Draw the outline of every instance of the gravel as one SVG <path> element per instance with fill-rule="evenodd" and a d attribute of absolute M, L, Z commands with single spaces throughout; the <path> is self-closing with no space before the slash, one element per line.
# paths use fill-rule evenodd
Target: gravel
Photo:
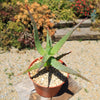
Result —
<path fill-rule="evenodd" d="M 96 41 L 81 41 L 83 42 L 77 41 L 68 41 L 64 44 L 62 48 L 58 53 L 58 55 L 62 53 L 63 53 L 67 52 L 72 51 L 72 53 L 68 55 L 61 59 L 67 64 L 67 66 L 72 68 L 79 72 L 93 82 L 92 83 L 92 84 L 85 81 L 80 78 L 77 77 L 72 75 L 70 76 L 73 77 L 76 81 L 77 83 L 83 87 L 81 91 L 74 95 L 70 100 L 99 100 L 100 98 L 100 40 Z M 17 76 L 13 76 L 21 72 L 26 70 L 31 62 L 36 58 L 40 56 L 37 51 L 33 50 L 27 50 L 19 51 L 13 48 L 10 52 L 7 52 L 0 54 L 0 100 L 20 100 L 16 91 L 14 87 L 14 84 L 16 84 L 20 82 L 28 77 L 26 73 L 26 75 Z"/>
<path fill-rule="evenodd" d="M 34 81 L 35 82 L 42 86 L 47 87 L 54 87 L 61 84 L 66 81 L 67 78 L 65 77 L 68 77 L 68 73 L 67 73 L 60 71 L 59 71 L 52 67 L 49 67 L 47 71 L 46 68 L 41 68 L 41 69 L 37 74 L 37 69 L 30 72 L 30 75 L 31 77 Z"/>

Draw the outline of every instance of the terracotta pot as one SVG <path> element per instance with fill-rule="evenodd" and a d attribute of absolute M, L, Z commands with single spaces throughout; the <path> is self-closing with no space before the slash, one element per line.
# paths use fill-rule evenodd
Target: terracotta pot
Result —
<path fill-rule="evenodd" d="M 40 85 L 33 81 L 35 80 L 31 79 L 32 80 L 36 90 L 36 92 L 41 96 L 50 98 L 49 97 L 57 96 L 55 95 L 58 93 L 62 86 L 65 82 L 61 82 L 63 83 L 59 85 L 54 87 L 45 87 Z M 42 57 L 36 59 L 30 64 L 29 68 L 37 61 L 40 59 L 44 58 Z M 59 60 L 59 62 L 64 63 L 62 60 Z M 31 78 L 30 73 L 29 71 L 28 73 L 30 78 Z M 69 73 L 66 78 L 66 80 L 69 76 Z"/>

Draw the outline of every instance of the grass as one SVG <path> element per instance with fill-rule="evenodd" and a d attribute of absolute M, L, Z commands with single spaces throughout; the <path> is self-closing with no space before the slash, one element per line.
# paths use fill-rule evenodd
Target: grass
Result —
<path fill-rule="evenodd" d="M 14 84 L 10 83 L 8 84 L 11 86 Z"/>
<path fill-rule="evenodd" d="M 14 77 L 14 73 L 12 72 L 11 73 L 7 73 L 5 74 L 9 76 L 8 77 L 10 80 L 13 75 Z"/>
<path fill-rule="evenodd" d="M 88 92 L 88 91 L 85 87 L 84 90 L 87 94 Z"/>
<path fill-rule="evenodd" d="M 4 71 L 5 72 L 9 69 L 7 68 L 5 68 Z"/>

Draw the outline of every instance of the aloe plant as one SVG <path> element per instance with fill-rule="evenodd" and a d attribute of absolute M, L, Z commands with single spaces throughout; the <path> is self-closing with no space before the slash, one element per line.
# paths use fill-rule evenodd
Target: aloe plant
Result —
<path fill-rule="evenodd" d="M 41 68 L 42 67 L 49 67 L 51 66 L 57 69 L 68 73 L 71 74 L 75 75 L 82 78 L 83 79 L 89 82 L 90 82 L 90 81 L 79 73 L 68 67 L 65 67 L 67 66 L 61 64 L 58 60 L 67 54 L 67 53 L 61 55 L 57 57 L 54 57 L 54 56 L 60 49 L 63 45 L 73 32 L 84 20 L 83 20 L 77 25 L 69 32 L 58 42 L 53 46 L 52 45 L 51 37 L 49 35 L 49 29 L 46 30 L 48 30 L 47 33 L 47 41 L 46 48 L 44 49 L 41 44 L 39 40 L 38 32 L 35 21 L 34 20 L 34 19 L 31 14 L 29 10 L 27 5 L 26 4 L 27 11 L 28 9 L 29 16 L 30 16 L 34 31 L 34 37 L 35 43 L 37 50 L 43 57 L 42 61 L 36 64 L 29 69 L 28 69 L 24 72 L 22 73 L 24 74 L 30 71 L 38 68 L 38 72 Z"/>

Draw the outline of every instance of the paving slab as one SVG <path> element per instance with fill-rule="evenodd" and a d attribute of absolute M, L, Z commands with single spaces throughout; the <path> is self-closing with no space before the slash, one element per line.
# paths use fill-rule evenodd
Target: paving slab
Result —
<path fill-rule="evenodd" d="M 91 31 L 91 28 L 92 24 L 91 19 L 88 19 L 84 21 L 79 27 L 78 29 L 77 27 L 77 30 L 73 32 L 74 33 L 70 36 L 69 40 L 82 40 L 80 39 L 85 40 L 95 40 L 100 39 L 100 32 L 98 31 Z M 78 19 L 74 21 L 66 21 L 68 22 L 64 21 L 60 21 L 59 23 L 55 23 L 55 26 L 53 27 L 57 28 L 56 31 L 55 36 L 54 34 L 55 40 L 56 41 L 58 41 L 60 39 L 71 30 L 72 30 L 72 29 L 76 24 L 81 23 L 79 22 L 83 20 L 82 19 Z"/>
<path fill-rule="evenodd" d="M 91 31 L 91 29 L 89 28 L 76 28 L 78 29 L 74 31 L 70 37 L 69 40 L 81 40 L 79 39 L 86 40 L 95 40 L 100 39 L 100 32 L 98 31 Z M 73 29 L 71 28 L 64 28 L 60 29 L 57 29 L 55 35 L 55 41 L 57 41 L 63 37 L 65 35 L 71 30 Z"/>
<path fill-rule="evenodd" d="M 54 27 L 57 28 L 61 28 L 72 27 L 77 24 L 81 22 L 83 19 L 78 19 L 74 21 L 66 21 L 62 20 L 58 23 L 55 23 Z M 84 21 L 79 27 L 90 27 L 92 24 L 91 19 L 88 19 Z"/>
<path fill-rule="evenodd" d="M 19 96 L 20 100 L 29 100 L 30 94 L 31 91 L 34 90 L 34 86 L 32 81 L 28 78 L 19 83 L 15 85 L 14 86 Z"/>

